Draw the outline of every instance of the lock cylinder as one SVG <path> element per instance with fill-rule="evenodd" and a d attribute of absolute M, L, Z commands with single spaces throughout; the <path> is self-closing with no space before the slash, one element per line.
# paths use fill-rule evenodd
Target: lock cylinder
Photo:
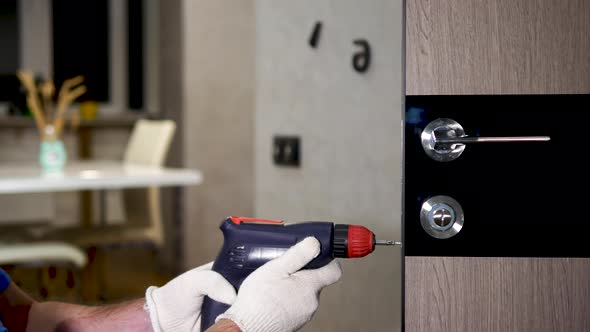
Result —
<path fill-rule="evenodd" d="M 439 195 L 441 196 L 434 196 L 423 202 L 420 213 L 420 219 L 423 229 L 432 237 L 440 239 L 446 239 L 454 236 L 459 233 L 463 226 L 464 220 L 464 214 L 461 205 L 454 199 L 448 196 Z"/>

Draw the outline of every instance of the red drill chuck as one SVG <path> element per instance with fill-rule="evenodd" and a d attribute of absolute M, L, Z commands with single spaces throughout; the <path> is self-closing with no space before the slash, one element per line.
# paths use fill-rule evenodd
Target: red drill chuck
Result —
<path fill-rule="evenodd" d="M 338 258 L 356 258 L 366 256 L 374 251 L 376 245 L 400 245 L 401 243 L 390 241 L 384 241 L 376 240 L 375 234 L 364 226 L 341 224 L 335 224 L 334 227 L 333 252 L 333 257 Z"/>

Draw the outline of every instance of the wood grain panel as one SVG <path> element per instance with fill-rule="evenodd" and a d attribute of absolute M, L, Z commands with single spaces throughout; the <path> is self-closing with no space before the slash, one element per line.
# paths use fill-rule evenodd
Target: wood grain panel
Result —
<path fill-rule="evenodd" d="M 405 275 L 406 279 L 405 302 L 405 323 L 406 331 L 590 331 L 590 259 L 558 258 L 495 258 L 473 257 L 405 257 Z"/>
<path fill-rule="evenodd" d="M 406 82 L 408 95 L 435 94 L 503 94 L 579 93 L 590 93 L 590 0 L 478 0 L 407 0 L 406 39 Z"/>

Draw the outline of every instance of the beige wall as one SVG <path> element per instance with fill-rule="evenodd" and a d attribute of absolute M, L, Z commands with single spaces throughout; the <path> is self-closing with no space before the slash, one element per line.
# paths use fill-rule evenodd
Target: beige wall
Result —
<path fill-rule="evenodd" d="M 218 226 L 224 217 L 234 214 L 250 216 L 253 212 L 253 156 L 254 70 L 254 1 L 218 0 L 182 0 L 183 65 L 182 77 L 183 87 L 183 150 L 184 166 L 200 169 L 204 175 L 204 184 L 186 190 L 184 198 L 184 265 L 190 267 L 213 260 L 223 242 Z"/>
<path fill-rule="evenodd" d="M 300 1 L 256 0 L 257 45 L 256 66 L 256 211 L 257 217 L 286 219 L 290 221 L 323 220 L 365 225 L 383 239 L 401 239 L 401 143 L 403 84 L 402 58 L 403 14 L 402 1 L 374 0 L 367 3 L 355 0 L 312 0 Z M 340 283 L 328 288 L 322 293 L 321 306 L 314 320 L 304 327 L 306 331 L 395 331 L 401 329 L 401 253 L 399 248 L 378 248 L 373 255 L 357 260 L 342 260 L 344 274 Z M 278 134 L 299 135 L 302 140 L 302 168 L 279 168 L 272 163 L 271 137 Z M 367 73 L 360 74 L 352 70 L 351 58 L 358 49 L 352 42 L 355 38 L 366 38 L 372 47 L 372 65 Z M 309 48 L 307 41 L 317 20 L 324 22 L 318 49 Z"/>
<path fill-rule="evenodd" d="M 159 1 L 158 19 L 159 57 L 159 108 L 163 117 L 175 121 L 177 125 L 175 134 L 172 141 L 167 161 L 167 165 L 178 167 L 183 166 L 183 136 L 184 132 L 182 86 L 182 49 L 183 39 L 181 14 L 182 0 Z M 160 252 L 160 261 L 169 272 L 180 272 L 183 264 L 182 260 L 183 246 L 179 239 L 183 239 L 184 230 L 181 226 L 181 219 L 184 215 L 183 209 L 182 188 L 164 188 L 162 192 L 163 219 L 165 224 L 165 241 L 166 245 Z"/>

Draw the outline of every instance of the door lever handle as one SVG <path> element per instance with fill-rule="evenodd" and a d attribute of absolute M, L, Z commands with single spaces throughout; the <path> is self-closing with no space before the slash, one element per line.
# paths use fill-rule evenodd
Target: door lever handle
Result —
<path fill-rule="evenodd" d="M 487 137 L 467 136 L 462 126 L 454 120 L 445 118 L 439 118 L 429 123 L 421 133 L 421 143 L 427 155 L 434 160 L 442 162 L 447 162 L 457 159 L 463 152 L 467 144 L 476 143 L 495 143 L 518 142 L 543 142 L 550 141 L 550 136 L 523 136 L 501 137 Z"/>
<path fill-rule="evenodd" d="M 475 143 L 498 142 L 542 142 L 551 140 L 549 136 L 532 136 L 492 137 L 476 137 L 465 136 L 461 137 L 446 137 L 436 138 L 436 144 L 460 144 Z"/>

